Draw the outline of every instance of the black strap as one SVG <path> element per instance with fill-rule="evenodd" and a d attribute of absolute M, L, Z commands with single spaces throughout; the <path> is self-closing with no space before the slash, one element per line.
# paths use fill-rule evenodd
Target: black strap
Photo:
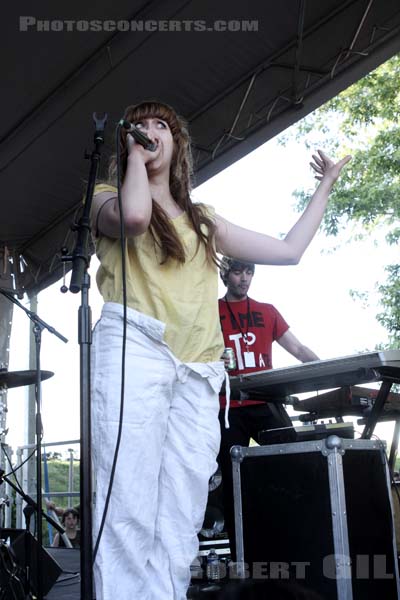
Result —
<path fill-rule="evenodd" d="M 237 324 L 242 336 L 244 343 L 246 347 L 246 350 L 248 350 L 248 343 L 247 338 L 249 330 L 249 325 L 251 316 L 250 313 L 250 304 L 248 295 L 247 297 L 247 324 L 246 333 L 243 332 L 240 322 L 240 318 L 235 316 L 226 295 L 225 295 L 224 299 L 227 304 L 228 309 L 233 319 Z"/>

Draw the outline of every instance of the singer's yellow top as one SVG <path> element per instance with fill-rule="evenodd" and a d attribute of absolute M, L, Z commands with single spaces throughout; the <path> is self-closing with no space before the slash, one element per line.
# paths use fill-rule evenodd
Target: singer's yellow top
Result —
<path fill-rule="evenodd" d="M 127 298 L 128 306 L 166 323 L 165 339 L 175 356 L 184 362 L 210 362 L 219 360 L 223 350 L 223 339 L 220 326 L 217 300 L 218 294 L 218 282 L 217 267 L 207 260 L 204 244 L 198 244 L 198 237 L 193 229 L 186 213 L 171 220 L 185 248 L 186 260 L 183 264 L 171 259 L 161 265 L 161 253 L 149 231 L 137 236 L 129 237 L 126 242 Z M 99 290 L 105 301 L 122 303 L 121 258 L 120 240 L 97 234 L 96 240 L 96 253 L 101 263 L 96 278 Z M 116 187 L 103 184 L 95 187 L 95 195 L 105 191 L 116 192 Z M 212 207 L 204 205 L 204 209 L 211 218 L 215 212 Z"/>

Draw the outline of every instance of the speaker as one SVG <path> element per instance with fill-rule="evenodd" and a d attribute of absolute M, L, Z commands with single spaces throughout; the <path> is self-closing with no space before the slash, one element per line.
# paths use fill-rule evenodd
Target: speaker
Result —
<path fill-rule="evenodd" d="M 16 562 L 19 568 L 25 570 L 25 567 L 29 567 L 30 579 L 30 586 L 32 591 L 37 595 L 38 582 L 37 563 L 39 549 L 40 551 L 39 557 L 41 561 L 42 569 L 42 577 L 41 584 L 43 596 L 47 594 L 54 585 L 62 571 L 61 567 L 58 563 L 43 547 L 39 547 L 37 540 L 33 537 L 31 533 L 21 529 L 0 529 L 0 539 L 9 541 Z"/>

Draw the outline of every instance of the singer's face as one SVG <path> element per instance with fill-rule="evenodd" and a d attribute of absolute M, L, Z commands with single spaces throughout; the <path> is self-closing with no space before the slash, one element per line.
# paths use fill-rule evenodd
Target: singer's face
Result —
<path fill-rule="evenodd" d="M 151 171 L 169 169 L 171 164 L 174 150 L 174 143 L 171 131 L 166 121 L 159 118 L 145 118 L 135 123 L 136 127 L 142 131 L 157 145 L 157 149 L 153 152 L 148 151 L 150 156 L 148 162 L 146 163 L 147 169 Z"/>

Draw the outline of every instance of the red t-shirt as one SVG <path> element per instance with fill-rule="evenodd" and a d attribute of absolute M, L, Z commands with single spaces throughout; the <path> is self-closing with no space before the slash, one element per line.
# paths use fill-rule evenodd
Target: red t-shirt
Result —
<path fill-rule="evenodd" d="M 272 369 L 272 343 L 278 339 L 288 330 L 289 326 L 275 307 L 270 304 L 257 302 L 250 298 L 244 300 L 239 302 L 227 302 L 223 299 L 219 299 L 219 312 L 225 347 L 229 347 L 234 350 L 236 359 L 237 369 L 229 371 L 230 376 Z M 231 407 L 259 403 L 259 401 L 249 400 L 238 401 L 232 400 Z M 220 395 L 220 407 L 225 408 L 225 397 Z M 245 345 L 244 335 L 247 339 L 247 350 Z"/>

